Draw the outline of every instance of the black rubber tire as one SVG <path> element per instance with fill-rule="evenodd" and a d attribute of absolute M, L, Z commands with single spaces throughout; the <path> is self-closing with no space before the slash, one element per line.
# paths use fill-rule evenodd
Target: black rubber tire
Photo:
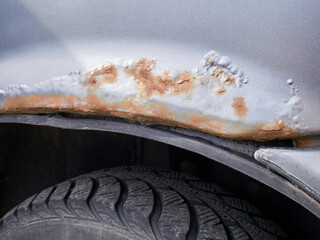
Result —
<path fill-rule="evenodd" d="M 0 221 L 0 239 L 30 239 L 35 240 L 50 239 L 138 239 L 245 239 L 259 239 L 263 240 L 285 238 L 285 236 L 275 223 L 264 218 L 258 210 L 246 201 L 239 198 L 215 184 L 204 182 L 197 178 L 168 170 L 144 167 L 121 167 L 106 169 L 83 175 L 44 190 L 23 202 L 5 215 Z"/>

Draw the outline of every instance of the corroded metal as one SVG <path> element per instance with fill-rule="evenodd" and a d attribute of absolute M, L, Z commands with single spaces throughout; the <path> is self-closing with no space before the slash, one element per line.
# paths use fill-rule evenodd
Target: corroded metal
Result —
<path fill-rule="evenodd" d="M 302 148 L 316 148 L 320 149 L 320 136 L 305 136 L 307 137 L 303 137 L 295 139 L 295 144 L 296 142 L 297 147 Z"/>
<path fill-rule="evenodd" d="M 299 119 L 302 111 L 300 98 L 294 92 L 290 98 L 282 102 L 275 100 L 265 92 L 258 89 L 253 91 L 247 88 L 249 78 L 225 56 L 221 56 L 213 50 L 204 56 L 197 67 L 192 70 L 188 70 L 173 72 L 167 70 L 163 71 L 156 68 L 156 61 L 142 58 L 136 61 L 132 59 L 108 61 L 85 74 L 75 73 L 65 76 L 48 80 L 31 86 L 23 85 L 12 85 L 0 92 L 0 113 L 45 113 L 66 112 L 86 115 L 113 116 L 140 122 L 144 124 L 152 124 L 157 123 L 182 127 L 205 132 L 227 138 L 263 141 L 275 139 L 294 138 L 305 135 L 308 129 L 302 127 Z"/>

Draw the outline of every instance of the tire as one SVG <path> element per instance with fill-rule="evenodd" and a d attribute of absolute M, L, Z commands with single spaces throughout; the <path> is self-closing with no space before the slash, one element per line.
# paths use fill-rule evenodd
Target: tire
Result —
<path fill-rule="evenodd" d="M 284 234 L 275 223 L 264 218 L 258 210 L 247 202 L 218 186 L 184 174 L 168 170 L 144 167 L 121 167 L 106 169 L 83 175 L 44 190 L 28 199 L 7 213 L 0 221 L 0 239 L 28 240 L 57 239 L 104 239 L 134 239 L 138 240 L 145 239 L 260 239 L 264 240 L 285 238 Z"/>

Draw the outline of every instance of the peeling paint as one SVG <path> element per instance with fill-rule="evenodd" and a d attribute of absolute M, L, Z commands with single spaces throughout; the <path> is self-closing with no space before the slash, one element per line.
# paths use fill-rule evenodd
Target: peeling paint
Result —
<path fill-rule="evenodd" d="M 86 79 L 85 83 L 83 83 L 89 87 L 98 87 L 102 84 L 114 83 L 117 79 L 118 75 L 117 70 L 115 66 L 111 64 L 107 64 L 100 67 L 97 67 L 85 75 Z"/>
<path fill-rule="evenodd" d="M 294 133 L 292 129 L 280 120 L 277 123 L 275 120 L 275 123 L 271 125 L 266 125 L 256 126 L 257 130 L 257 133 L 256 138 L 259 139 L 263 140 L 274 139 L 274 136 L 281 136 L 284 138 L 288 138 L 289 135 L 292 139 L 293 138 L 299 135 L 295 133 Z"/>
<path fill-rule="evenodd" d="M 0 91 L 0 113 L 43 113 L 66 112 L 85 115 L 108 116 L 119 117 L 145 124 L 163 124 L 187 128 L 205 132 L 219 136 L 236 139 L 249 139 L 261 141 L 283 138 L 293 138 L 303 135 L 299 115 L 303 109 L 296 91 L 291 98 L 281 103 L 274 102 L 272 98 L 263 91 L 248 91 L 243 83 L 248 83 L 248 77 L 226 57 L 212 51 L 204 56 L 197 68 L 193 71 L 187 69 L 179 72 L 170 70 L 162 71 L 157 70 L 156 61 L 143 58 L 136 61 L 131 59 L 111 61 L 104 63 L 85 74 L 75 73 L 41 82 L 32 86 L 20 85 L 12 85 L 5 89 Z"/>
<path fill-rule="evenodd" d="M 149 97 L 154 94 L 164 94 L 169 92 L 176 94 L 184 93 L 186 94 L 190 94 L 193 86 L 193 81 L 196 79 L 187 71 L 182 72 L 176 77 L 172 77 L 169 71 L 164 72 L 162 75 L 154 75 L 152 72 L 152 67 L 156 62 L 153 60 L 142 59 L 137 62 L 135 66 L 131 67 L 132 68 L 127 67 L 128 76 L 133 76 L 135 80 L 139 85 L 139 92 L 141 96 Z"/>

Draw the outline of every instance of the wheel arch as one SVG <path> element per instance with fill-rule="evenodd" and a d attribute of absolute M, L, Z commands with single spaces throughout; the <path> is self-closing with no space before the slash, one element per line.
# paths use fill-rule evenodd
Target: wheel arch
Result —
<path fill-rule="evenodd" d="M 243 142 L 221 138 L 207 134 L 175 127 L 163 126 L 146 126 L 126 121 L 121 119 L 107 118 L 87 118 L 66 114 L 42 115 L 36 115 L 16 114 L 14 115 L 4 115 L 0 116 L 0 123 L 19 123 L 43 126 L 50 126 L 64 129 L 104 131 L 131 135 L 164 143 L 194 152 L 237 171 L 277 191 L 296 202 L 311 212 L 318 217 L 320 217 L 320 206 L 318 201 L 288 179 L 274 171 L 270 171 L 269 167 L 254 159 L 254 153 L 261 147 L 268 145 L 268 144 L 249 141 Z"/>

